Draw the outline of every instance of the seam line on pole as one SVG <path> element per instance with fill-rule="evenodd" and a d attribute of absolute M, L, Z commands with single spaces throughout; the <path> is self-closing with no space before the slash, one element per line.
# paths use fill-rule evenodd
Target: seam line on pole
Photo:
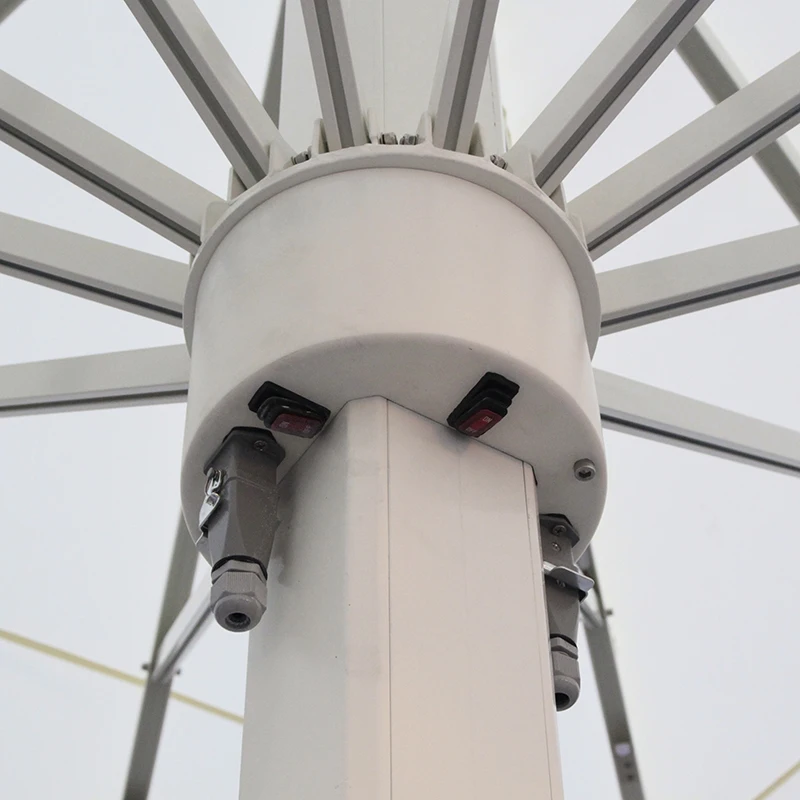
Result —
<path fill-rule="evenodd" d="M 200 245 L 201 241 L 199 234 L 191 231 L 165 215 L 104 179 L 78 163 L 64 156 L 57 151 L 32 137 L 15 127 L 5 122 L 0 119 L 0 131 L 4 131 L 8 134 L 49 159 L 68 169 L 68 170 L 140 212 L 196 245 Z"/>
<path fill-rule="evenodd" d="M 208 85 L 195 65 L 193 60 L 152 0 L 139 0 L 140 5 L 180 65 L 195 90 L 199 95 L 226 136 L 230 141 L 256 181 L 266 177 L 266 171 L 253 154 L 229 116 Z"/>
<path fill-rule="evenodd" d="M 800 106 L 795 105 L 794 107 L 741 141 L 736 147 L 732 148 L 706 164 L 679 182 L 670 189 L 645 205 L 612 227 L 605 233 L 588 243 L 588 248 L 590 252 L 604 244 L 635 224 L 654 210 L 667 203 L 687 188 L 700 181 L 719 167 L 735 159 L 737 155 L 768 135 L 800 114 Z"/>
<path fill-rule="evenodd" d="M 389 800 L 393 797 L 393 774 L 392 717 L 392 640 L 391 631 L 392 627 L 391 604 L 391 517 L 390 466 L 390 409 L 388 400 L 383 398 L 386 439 L 386 520 L 387 542 L 387 600 L 388 622 L 388 646 L 389 666 L 388 671 L 389 693 L 388 703 L 389 707 Z"/>
<path fill-rule="evenodd" d="M 619 98 L 638 73 L 642 70 L 695 7 L 700 0 L 688 0 L 671 19 L 669 24 L 661 28 L 658 35 L 620 77 L 610 90 L 605 94 L 603 102 L 599 104 L 554 155 L 536 178 L 538 184 L 545 184 L 561 166 L 580 141 L 582 141 Z"/>

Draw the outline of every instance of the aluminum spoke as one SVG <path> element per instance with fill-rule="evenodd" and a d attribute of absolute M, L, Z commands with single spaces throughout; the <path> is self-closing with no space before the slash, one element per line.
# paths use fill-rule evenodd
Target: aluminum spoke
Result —
<path fill-rule="evenodd" d="M 165 632 L 150 671 L 155 682 L 169 682 L 179 670 L 182 663 L 192 647 L 206 629 L 213 616 L 208 587 L 204 582 L 191 596 L 175 618 L 169 630 Z"/>
<path fill-rule="evenodd" d="M 465 152 L 469 151 L 477 114 L 479 100 L 489 56 L 499 0 L 459 0 L 455 15 L 449 15 L 440 55 L 429 109 L 433 118 L 433 143 L 438 147 Z"/>
<path fill-rule="evenodd" d="M 720 103 L 745 86 L 747 82 L 728 54 L 706 24 L 701 19 L 678 46 L 678 51 L 697 79 L 715 103 Z M 761 150 L 754 157 L 770 181 L 798 219 L 800 219 L 800 154 L 787 140 L 779 140 Z"/>
<path fill-rule="evenodd" d="M 4 72 L 0 72 L 0 139 L 189 251 L 194 253 L 199 245 L 202 220 L 208 205 L 220 198 Z"/>
<path fill-rule="evenodd" d="M 608 428 L 743 462 L 796 476 L 800 475 L 800 432 L 785 428 L 600 370 L 594 370 L 603 425 Z"/>
<path fill-rule="evenodd" d="M 184 401 L 188 386 L 189 358 L 184 345 L 170 346 L 19 364 L 0 366 L 0 416 L 8 416 Z"/>
<path fill-rule="evenodd" d="M 252 186 L 269 173 L 271 160 L 280 165 L 288 164 L 293 153 L 222 45 L 193 0 L 124 0 L 214 137 L 246 187 Z M 269 157 L 272 147 L 276 151 Z"/>
<path fill-rule="evenodd" d="M 171 688 L 171 674 L 165 679 L 155 677 L 152 667 L 156 662 L 166 636 L 180 614 L 190 594 L 198 556 L 190 535 L 185 525 L 182 515 L 179 515 L 177 530 L 150 663 L 151 667 L 142 700 L 131 760 L 123 796 L 124 800 L 142 800 L 147 797 L 152 777 Z"/>
<path fill-rule="evenodd" d="M 6 19 L 16 8 L 22 4 L 23 0 L 0 0 L 0 22 Z"/>
<path fill-rule="evenodd" d="M 611 333 L 738 300 L 800 283 L 800 226 L 739 240 L 606 272 L 598 273 L 602 312 L 601 334 Z"/>
<path fill-rule="evenodd" d="M 280 123 L 280 112 L 283 70 L 284 46 L 286 14 L 286 0 L 282 0 L 279 11 L 276 27 L 262 98 L 262 105 L 277 127 Z"/>
<path fill-rule="evenodd" d="M 637 0 L 562 89 L 510 150 L 508 155 L 511 165 L 518 157 L 533 158 L 536 180 L 548 194 L 552 193 L 569 172 L 697 21 L 710 4 L 712 0 Z"/>
<path fill-rule="evenodd" d="M 329 150 L 366 144 L 368 140 L 365 121 L 360 102 L 341 0 L 300 0 L 311 52 L 312 61 Z"/>
<path fill-rule="evenodd" d="M 10 215 L 0 213 L 0 272 L 15 277 L 128 311 L 176 325 L 181 325 L 183 297 L 189 269 L 188 265 Z"/>
<path fill-rule="evenodd" d="M 800 121 L 800 55 L 798 53 L 576 198 L 570 205 L 570 210 L 582 219 L 589 248 L 594 258 L 602 255 L 744 160 L 772 142 Z"/>
<path fill-rule="evenodd" d="M 590 547 L 581 559 L 581 569 L 596 582 L 592 593 L 597 609 L 596 613 L 590 611 L 590 607 L 586 603 L 582 606 L 584 626 L 593 669 L 596 681 L 613 760 L 615 765 L 622 800 L 644 800 L 644 794 L 639 772 L 629 723 L 623 697 L 621 682 L 608 626 L 607 611 L 603 602 L 601 590 Z"/>

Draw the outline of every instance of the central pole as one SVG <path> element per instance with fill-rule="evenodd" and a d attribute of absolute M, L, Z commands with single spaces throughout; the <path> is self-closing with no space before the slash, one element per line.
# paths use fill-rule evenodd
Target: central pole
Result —
<path fill-rule="evenodd" d="M 250 638 L 240 800 L 343 798 L 347 800 L 441 800 L 447 798 L 562 799 L 535 484 L 530 466 L 378 397 L 349 402 L 283 481 L 282 520 L 270 562 L 268 611 Z"/>

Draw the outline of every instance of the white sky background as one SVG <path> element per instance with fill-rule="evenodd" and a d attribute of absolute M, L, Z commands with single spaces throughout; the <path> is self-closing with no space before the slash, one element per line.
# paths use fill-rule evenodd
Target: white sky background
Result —
<path fill-rule="evenodd" d="M 648 800 L 749 800 L 800 757 L 800 632 L 796 623 L 799 497 L 797 480 L 613 433 L 607 435 L 611 487 L 605 517 L 596 539 L 596 555 L 607 601 L 612 608 L 616 650 Z M 4 570 L 0 588 L 0 626 L 135 674 L 149 656 L 176 516 L 183 405 L 0 419 Z M 0 67 L 210 189 L 224 194 L 228 174 L 225 159 L 121 0 L 28 0 L 0 28 Z M 79 799 L 120 796 L 140 699 L 140 690 L 0 641 L 0 794 L 5 797 Z M 800 380 L 797 355 L 799 287 L 602 338 L 594 363 L 603 368 L 794 428 L 800 425 Z M 512 135 L 518 136 L 630 4 L 627 0 L 502 0 L 497 36 L 501 86 Z M 180 330 L 5 277 L 0 278 L 0 364 L 180 342 Z M 750 160 L 601 259 L 597 269 L 612 268 L 796 224 L 794 218 Z M 178 248 L 12 150 L 0 145 L 0 210 L 177 259 L 185 258 Z M 672 55 L 569 177 L 566 192 L 572 197 L 708 109 L 711 104 L 678 57 Z M 172 702 L 151 798 L 231 798 L 237 796 L 239 726 Z M 797 51 L 800 11 L 792 0 L 717 0 L 706 18 L 750 80 Z M 574 709 L 559 716 L 568 800 L 619 798 L 585 647 L 583 696 Z M 273 32 L 276 3 L 269 0 L 199 0 L 199 4 L 253 88 L 260 93 Z M 191 656 L 174 688 L 235 712 L 243 711 L 246 639 L 212 629 Z M 774 795 L 777 800 L 800 797 L 799 778 Z"/>

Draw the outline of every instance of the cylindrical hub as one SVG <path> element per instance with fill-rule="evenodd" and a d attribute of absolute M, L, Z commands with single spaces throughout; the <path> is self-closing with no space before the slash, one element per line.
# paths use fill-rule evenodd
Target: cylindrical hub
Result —
<path fill-rule="evenodd" d="M 595 529 L 605 496 L 605 466 L 598 408 L 590 362 L 598 325 L 597 289 L 587 252 L 567 217 L 544 195 L 482 159 L 440 152 L 429 146 L 388 148 L 374 145 L 320 156 L 262 183 L 238 199 L 220 220 L 197 256 L 186 298 L 186 327 L 192 354 L 182 493 L 186 521 L 192 526 L 202 499 L 203 465 L 231 428 L 259 424 L 248 403 L 267 380 L 329 408 L 334 416 L 349 400 L 379 395 L 443 425 L 470 388 L 487 372 L 497 373 L 520 387 L 504 419 L 481 438 L 482 442 L 534 466 L 542 512 L 566 515 L 581 537 L 580 552 Z M 287 455 L 281 475 L 291 468 L 310 442 L 277 433 Z M 577 477 L 577 462 L 591 463 L 596 471 L 590 481 Z"/>

